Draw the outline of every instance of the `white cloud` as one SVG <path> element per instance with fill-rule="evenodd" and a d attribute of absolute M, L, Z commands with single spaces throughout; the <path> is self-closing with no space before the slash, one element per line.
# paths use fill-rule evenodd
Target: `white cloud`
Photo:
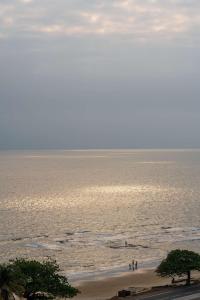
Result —
<path fill-rule="evenodd" d="M 3 26 L 7 27 L 11 27 L 14 23 L 14 19 L 12 17 L 6 16 L 8 17 L 3 17 L 2 20 Z"/>
<path fill-rule="evenodd" d="M 19 0 L 19 2 L 23 3 L 28 4 L 33 2 L 33 0 Z"/>
<path fill-rule="evenodd" d="M 36 33 L 52 35 L 86 35 L 90 34 L 101 35 L 128 35 L 132 39 L 151 40 L 172 38 L 181 35 L 191 39 L 199 31 L 200 19 L 200 7 L 199 0 L 173 0 L 125 0 L 101 1 L 100 5 L 98 1 L 88 2 L 87 3 L 82 0 L 73 1 L 57 0 L 59 1 L 49 0 L 44 1 L 34 0 L 15 0 L 6 4 L 0 1 L 0 23 L 2 26 L 0 30 L 1 34 L 13 36 L 18 36 L 23 35 L 25 31 L 27 35 L 32 35 Z"/>

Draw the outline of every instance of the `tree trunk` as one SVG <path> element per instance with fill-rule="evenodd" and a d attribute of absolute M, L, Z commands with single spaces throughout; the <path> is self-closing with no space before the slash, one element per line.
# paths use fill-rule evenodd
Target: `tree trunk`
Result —
<path fill-rule="evenodd" d="M 187 280 L 186 284 L 189 285 L 190 285 L 191 281 L 191 271 L 188 271 L 187 274 Z"/>
<path fill-rule="evenodd" d="M 7 289 L 3 288 L 1 291 L 1 296 L 3 300 L 9 300 L 9 293 Z"/>

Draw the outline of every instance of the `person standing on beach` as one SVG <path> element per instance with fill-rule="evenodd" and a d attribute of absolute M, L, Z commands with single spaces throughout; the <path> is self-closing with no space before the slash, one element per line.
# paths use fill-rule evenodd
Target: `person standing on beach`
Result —
<path fill-rule="evenodd" d="M 131 264 L 129 264 L 129 270 L 131 270 Z"/>
<path fill-rule="evenodd" d="M 136 260 L 135 264 L 135 268 L 137 271 L 138 267 L 138 262 Z"/>
<path fill-rule="evenodd" d="M 134 268 L 135 264 L 133 259 L 132 262 L 132 269 L 134 272 L 135 266 Z"/>

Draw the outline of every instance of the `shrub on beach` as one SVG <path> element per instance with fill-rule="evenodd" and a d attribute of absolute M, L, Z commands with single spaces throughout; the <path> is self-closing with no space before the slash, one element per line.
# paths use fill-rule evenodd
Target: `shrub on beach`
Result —
<path fill-rule="evenodd" d="M 177 250 L 172 250 L 167 256 L 167 258 L 163 260 L 156 270 L 157 274 L 163 277 L 170 277 L 174 278 L 174 276 L 176 276 L 180 277 L 184 275 L 188 276 L 185 283 L 189 285 L 191 281 L 191 271 L 195 270 L 200 271 L 200 256 L 199 254 L 192 251 L 176 249 Z"/>
<path fill-rule="evenodd" d="M 17 259 L 5 265 L 0 266 L 0 283 L 1 295 L 4 300 L 7 300 L 9 293 L 13 292 L 28 299 L 43 299 L 60 297 L 61 298 L 71 298 L 75 296 L 79 291 L 75 288 L 70 285 L 66 277 L 60 274 L 60 268 L 56 261 L 50 260 L 45 261 L 41 262 L 34 260 Z"/>

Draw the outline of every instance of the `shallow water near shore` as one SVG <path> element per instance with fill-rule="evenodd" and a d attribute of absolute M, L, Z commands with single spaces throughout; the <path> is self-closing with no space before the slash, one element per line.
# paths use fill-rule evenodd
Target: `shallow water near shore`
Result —
<path fill-rule="evenodd" d="M 128 270 L 128 265 L 133 259 L 138 260 L 140 268 L 155 267 L 171 248 L 184 248 L 199 251 L 200 241 L 200 150 L 109 150 L 67 151 L 10 151 L 0 152 L 0 252 L 1 262 L 16 257 L 30 257 L 41 259 L 49 257 L 56 258 L 71 281 L 114 275 Z M 128 243 L 127 248 L 124 241 Z"/>

